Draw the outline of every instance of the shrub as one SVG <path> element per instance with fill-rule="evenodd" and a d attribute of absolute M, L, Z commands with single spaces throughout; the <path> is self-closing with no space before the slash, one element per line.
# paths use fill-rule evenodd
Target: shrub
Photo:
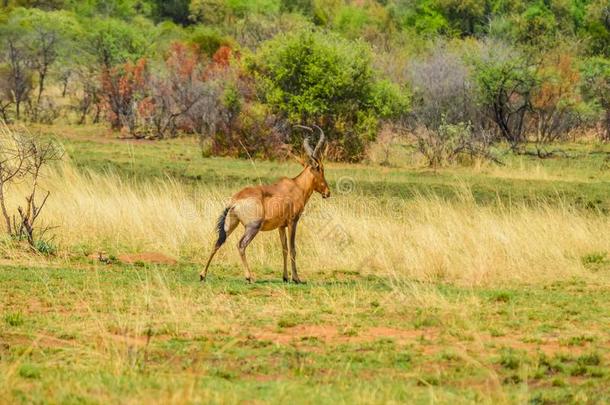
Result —
<path fill-rule="evenodd" d="M 141 59 L 145 54 L 145 50 L 147 42 L 146 33 L 143 29 L 139 29 L 123 21 L 111 19 L 92 19 L 87 21 L 87 28 L 86 33 L 82 41 L 83 50 L 94 59 L 98 66 L 102 67 L 106 70 L 109 70 L 116 66 Z"/>
<path fill-rule="evenodd" d="M 416 60 L 410 66 L 410 80 L 413 91 L 413 115 L 417 124 L 436 131 L 442 123 L 456 124 L 462 122 L 471 124 L 479 129 L 481 118 L 481 113 L 475 102 L 475 86 L 470 76 L 469 68 L 457 53 L 448 49 L 447 45 L 440 43 L 435 46 L 430 55 L 422 59 Z"/>
<path fill-rule="evenodd" d="M 525 141 L 527 114 L 531 108 L 531 95 L 536 84 L 534 72 L 527 59 L 511 48 L 499 43 L 488 43 L 473 61 L 473 74 L 476 85 L 478 101 L 489 120 L 494 123 L 501 137 L 507 141 L 514 151 Z"/>
<path fill-rule="evenodd" d="M 282 34 L 265 43 L 253 58 L 247 60 L 247 67 L 254 76 L 262 99 L 271 106 L 272 111 L 286 118 L 291 124 L 302 123 L 308 124 L 317 123 L 326 130 L 332 147 L 336 148 L 336 157 L 343 160 L 357 160 L 362 158 L 365 145 L 374 139 L 379 122 L 377 115 L 392 115 L 405 109 L 409 102 L 396 87 L 387 82 L 378 82 L 374 74 L 370 49 L 362 43 L 349 41 L 329 33 L 303 30 L 295 33 Z M 292 140 L 295 145 L 301 141 L 300 137 Z"/>
<path fill-rule="evenodd" d="M 135 63 L 128 62 L 103 71 L 102 76 L 102 101 L 108 119 L 113 129 L 125 129 L 131 134 L 135 135 L 138 116 L 137 103 L 145 97 L 145 86 L 147 82 L 147 76 L 148 72 L 146 59 L 141 59 Z"/>
<path fill-rule="evenodd" d="M 189 39 L 198 49 L 200 53 L 211 57 L 222 46 L 231 46 L 231 40 L 223 35 L 216 29 L 204 26 L 200 26 L 192 32 Z"/>
<path fill-rule="evenodd" d="M 532 125 L 537 150 L 540 157 L 544 157 L 547 153 L 543 150 L 546 145 L 563 137 L 581 124 L 580 113 L 582 101 L 578 90 L 579 74 L 571 56 L 566 54 L 548 55 L 538 68 L 537 77 L 538 85 L 533 89 L 531 109 Z"/>
<path fill-rule="evenodd" d="M 585 99 L 593 103 L 603 111 L 604 117 L 602 121 L 604 124 L 604 140 L 610 140 L 610 58 L 594 57 L 588 59 L 582 63 L 581 70 L 581 90 Z"/>
<path fill-rule="evenodd" d="M 487 158 L 491 158 L 489 151 L 491 140 L 487 138 L 475 136 L 470 125 L 465 123 L 451 124 L 443 122 L 435 131 L 421 126 L 417 127 L 414 133 L 417 149 L 425 158 L 429 166 L 435 168 L 455 163 L 460 156 L 468 156 L 472 157 L 481 156 Z"/>

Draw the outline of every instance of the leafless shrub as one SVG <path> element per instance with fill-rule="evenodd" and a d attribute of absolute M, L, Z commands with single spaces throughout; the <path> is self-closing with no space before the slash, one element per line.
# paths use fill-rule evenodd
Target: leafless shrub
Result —
<path fill-rule="evenodd" d="M 409 75 L 414 91 L 413 114 L 417 125 L 426 127 L 431 130 L 436 130 L 445 123 L 451 124 L 466 123 L 471 123 L 473 130 L 478 130 L 481 115 L 477 107 L 474 92 L 474 86 L 470 77 L 469 69 L 460 56 L 454 51 L 449 50 L 444 44 L 438 44 L 429 56 L 423 59 L 414 61 L 411 66 Z"/>
<path fill-rule="evenodd" d="M 152 137 L 159 138 L 174 137 L 179 129 L 187 132 L 200 134 L 204 130 L 205 122 L 212 122 L 210 112 L 217 109 L 218 99 L 212 84 L 203 80 L 204 74 L 203 64 L 198 64 L 189 71 L 179 71 L 172 69 L 157 72 L 151 76 L 149 84 L 150 97 L 146 102 L 151 104 L 147 107 L 143 104 L 140 110 L 145 119 L 148 127 L 152 129 Z M 142 111 L 149 108 L 151 111 Z"/>
<path fill-rule="evenodd" d="M 87 69 L 75 70 L 75 82 L 79 83 L 80 89 L 76 95 L 76 100 L 72 107 L 77 114 L 78 118 L 77 124 L 82 125 L 87 121 L 87 117 L 91 117 L 91 121 L 95 123 L 99 122 L 101 114 L 101 91 L 98 74 L 95 72 Z"/>
<path fill-rule="evenodd" d="M 43 192 L 39 198 L 40 187 L 39 182 L 44 168 L 53 161 L 60 160 L 63 155 L 63 151 L 58 144 L 51 140 L 41 140 L 24 131 L 17 132 L 10 129 L 4 123 L 0 123 L 0 207 L 4 220 L 7 234 L 18 239 L 26 239 L 33 249 L 36 243 L 35 232 L 42 236 L 48 228 L 38 227 L 37 221 L 50 195 L 49 191 Z M 25 196 L 25 204 L 17 206 L 16 213 L 11 213 L 7 205 L 6 193 L 10 185 L 18 181 L 28 185 L 28 190 Z"/>
<path fill-rule="evenodd" d="M 13 99 L 12 94 L 10 88 L 10 81 L 8 69 L 4 68 L 5 69 L 0 68 L 0 118 L 5 122 L 9 122 L 9 115 L 10 109 L 13 104 Z"/>
<path fill-rule="evenodd" d="M 32 122 L 36 122 L 46 124 L 51 124 L 60 117 L 61 113 L 60 109 L 55 102 L 53 98 L 44 96 L 41 98 L 28 108 L 27 112 Z"/>
<path fill-rule="evenodd" d="M 391 160 L 392 152 L 397 146 L 398 141 L 401 137 L 401 132 L 402 128 L 396 128 L 392 125 L 386 124 L 382 126 L 382 127 L 374 143 L 371 144 L 367 149 L 367 156 L 369 160 L 383 166 L 391 166 L 392 164 Z"/>
<path fill-rule="evenodd" d="M 475 136 L 470 125 L 463 123 L 454 124 L 442 123 L 437 130 L 432 130 L 420 125 L 415 129 L 414 134 L 418 151 L 424 156 L 427 161 L 429 166 L 435 168 L 444 166 L 455 163 L 461 157 L 468 157 L 473 158 L 480 157 L 498 162 L 490 153 L 491 136 Z"/>
<path fill-rule="evenodd" d="M 7 95 L 15 106 L 15 114 L 17 119 L 20 119 L 22 104 L 28 100 L 33 87 L 32 72 L 27 63 L 27 56 L 24 50 L 25 46 L 22 43 L 22 39 L 17 35 L 6 35 L 4 39 L 3 48 L 3 58 L 7 65 L 0 71 L 2 78 L 1 83 L 4 87 L 0 90 L 3 94 Z"/>

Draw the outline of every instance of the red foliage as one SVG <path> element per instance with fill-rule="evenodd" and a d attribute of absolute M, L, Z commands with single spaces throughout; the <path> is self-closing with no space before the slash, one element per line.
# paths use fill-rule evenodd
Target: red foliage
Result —
<path fill-rule="evenodd" d="M 223 45 L 215 52 L 212 58 L 215 65 L 220 68 L 225 68 L 229 66 L 232 58 L 233 52 L 231 48 Z"/>
<path fill-rule="evenodd" d="M 102 108 L 104 109 L 113 129 L 120 129 L 126 126 L 131 133 L 135 126 L 136 111 L 134 111 L 134 103 L 139 96 L 143 93 L 147 80 L 147 63 L 146 59 L 140 59 L 135 63 L 129 62 L 103 71 L 101 76 L 102 88 Z"/>
<path fill-rule="evenodd" d="M 552 58 L 550 62 L 543 66 L 540 73 L 545 80 L 541 83 L 538 92 L 534 94 L 533 101 L 534 106 L 538 108 L 556 108 L 557 104 L 561 102 L 573 104 L 575 102 L 579 101 L 578 86 L 580 78 L 579 73 L 571 56 L 566 54 L 559 54 L 556 58 Z"/>
<path fill-rule="evenodd" d="M 183 79 L 189 78 L 195 71 L 199 64 L 199 57 L 196 49 L 194 46 L 190 46 L 181 42 L 175 42 L 171 45 L 169 54 L 166 60 L 166 65 L 170 71 L 176 74 Z"/>
<path fill-rule="evenodd" d="M 154 100 L 150 97 L 146 97 L 139 102 L 137 108 L 139 116 L 146 119 L 146 118 L 150 118 L 154 114 L 155 106 Z"/>

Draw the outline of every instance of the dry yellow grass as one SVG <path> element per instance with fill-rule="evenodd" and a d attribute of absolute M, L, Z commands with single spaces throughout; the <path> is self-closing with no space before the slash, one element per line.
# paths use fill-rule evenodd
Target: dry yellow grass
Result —
<path fill-rule="evenodd" d="M 215 259 L 209 283 L 199 284 L 195 265 L 203 264 L 215 239 L 215 222 L 226 200 L 238 187 L 189 186 L 170 179 L 133 182 L 111 173 L 79 171 L 66 161 L 43 176 L 40 186 L 52 193 L 41 219 L 44 225 L 56 226 L 48 235 L 59 248 L 58 259 L 47 260 L 14 248 L 15 243 L 0 243 L 0 254 L 13 259 L 0 268 L 0 402 L 15 402 L 226 403 L 259 400 L 263 402 L 382 403 L 400 402 L 521 403 L 531 400 L 539 387 L 552 398 L 594 400 L 602 397 L 608 377 L 607 318 L 608 275 L 605 264 L 598 269 L 581 263 L 584 256 L 598 257 L 610 251 L 610 217 L 557 202 L 477 204 L 467 186 L 457 186 L 452 202 L 428 194 L 411 199 L 359 197 L 348 175 L 329 201 L 314 195 L 299 226 L 297 240 L 300 275 L 313 283 L 297 286 L 281 284 L 281 246 L 276 232 L 261 233 L 247 250 L 258 278 L 278 281 L 247 285 L 237 278 L 241 264 L 235 246 L 241 232 L 239 228 Z M 114 254 L 158 251 L 184 261 L 178 266 L 109 265 L 73 260 L 98 250 Z M 8 189 L 9 205 L 13 211 L 28 186 L 20 182 Z M 546 171 L 531 174 L 546 179 Z M 553 393 L 563 383 L 565 393 Z M 518 175 L 529 176 L 525 167 Z"/>
<path fill-rule="evenodd" d="M 610 217 L 541 202 L 533 206 L 482 206 L 475 203 L 468 188 L 462 188 L 460 201 L 451 203 L 436 197 L 422 196 L 410 201 L 396 200 L 384 201 L 339 194 L 325 201 L 314 195 L 299 226 L 297 241 L 299 251 L 298 262 L 306 278 L 315 279 L 316 272 L 355 271 L 393 277 L 397 280 L 412 279 L 454 282 L 465 285 L 501 284 L 508 280 L 527 282 L 560 279 L 573 275 L 589 274 L 580 263 L 584 254 L 610 251 L 610 239 L 601 237 L 610 233 Z M 148 251 L 157 251 L 188 261 L 203 262 L 216 238 L 214 226 L 225 199 L 237 190 L 218 188 L 191 188 L 169 180 L 144 184 L 129 183 L 111 174 L 80 173 L 67 164 L 59 169 L 48 173 L 42 183 L 52 193 L 42 219 L 45 224 L 57 226 L 52 232 L 63 253 L 82 245 L 89 251 L 107 250 L 114 253 Z M 277 267 L 279 276 L 281 259 L 277 232 L 266 232 L 258 236 L 247 251 L 254 267 Z M 241 229 L 237 228 L 212 264 L 241 266 L 235 245 Z M 19 194 L 16 189 L 11 192 L 14 199 Z"/>

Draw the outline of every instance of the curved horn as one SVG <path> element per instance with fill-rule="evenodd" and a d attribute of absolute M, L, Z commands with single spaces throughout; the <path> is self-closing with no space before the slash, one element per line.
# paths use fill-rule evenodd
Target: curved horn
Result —
<path fill-rule="evenodd" d="M 325 142 L 325 136 L 324 132 L 319 126 L 315 125 L 313 126 L 320 132 L 320 136 L 315 148 L 313 152 L 314 156 L 315 157 L 319 159 L 319 155 Z"/>
<path fill-rule="evenodd" d="M 305 150 L 308 156 L 313 159 L 315 155 L 315 151 L 314 150 L 311 146 L 309 142 L 310 138 L 311 137 L 307 136 L 304 138 L 303 145 Z M 297 124 L 295 127 L 308 130 L 309 132 L 313 133 L 313 129 L 309 127 Z"/>

